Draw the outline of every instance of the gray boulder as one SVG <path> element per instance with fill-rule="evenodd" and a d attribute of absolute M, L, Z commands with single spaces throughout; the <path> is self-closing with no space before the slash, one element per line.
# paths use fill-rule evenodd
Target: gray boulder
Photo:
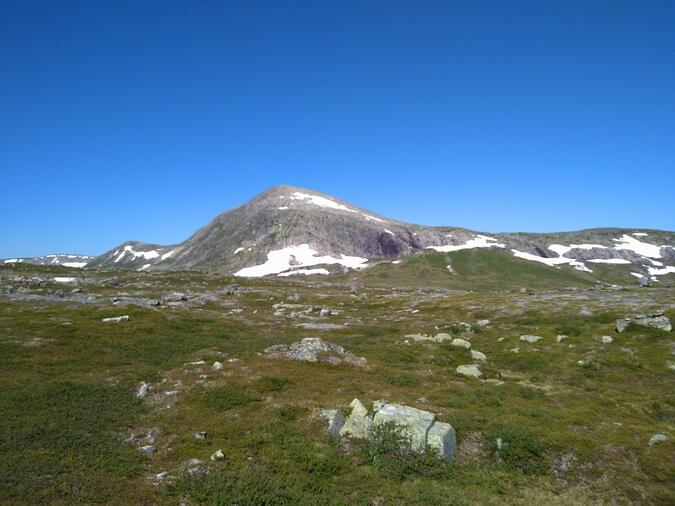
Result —
<path fill-rule="evenodd" d="M 448 462 L 452 460 L 456 451 L 456 437 L 454 428 L 450 424 L 436 421 L 429 430 L 427 436 L 427 446 L 436 452 L 437 456 L 443 458 Z"/>
<path fill-rule="evenodd" d="M 456 368 L 456 372 L 461 375 L 468 377 L 475 378 L 477 379 L 483 376 L 482 372 L 480 370 L 479 366 L 475 364 L 466 364 L 464 365 L 460 365 Z"/>
<path fill-rule="evenodd" d="M 366 439 L 370 434 L 373 422 L 373 421 L 364 405 L 358 400 L 358 399 L 354 399 L 350 404 L 352 411 L 342 427 L 338 432 L 340 436 L 347 436 L 359 439 Z"/>
<path fill-rule="evenodd" d="M 450 344 L 455 347 L 459 347 L 464 349 L 468 349 L 471 348 L 471 342 L 468 341 L 463 339 L 457 338 L 455 338 Z"/>
<path fill-rule="evenodd" d="M 345 423 L 345 418 L 341 411 L 333 409 L 327 410 L 321 410 L 320 416 L 328 420 L 328 431 L 332 437 L 337 437 Z"/>
<path fill-rule="evenodd" d="M 665 316 L 663 312 L 656 312 L 649 314 L 640 314 L 630 315 L 622 319 L 618 319 L 616 322 L 616 331 L 620 333 L 626 330 L 629 325 L 633 324 L 641 326 L 656 328 L 668 332 L 672 331 L 672 327 L 669 318 Z"/>
<path fill-rule="evenodd" d="M 386 423 L 393 422 L 402 427 L 411 438 L 412 450 L 418 452 L 424 452 L 427 440 L 427 435 L 435 420 L 434 414 L 407 406 L 395 404 L 388 404 L 383 406 L 374 414 L 373 425 L 381 425 Z"/>
<path fill-rule="evenodd" d="M 365 358 L 356 356 L 342 347 L 331 343 L 324 342 L 321 338 L 314 337 L 312 338 L 305 338 L 300 341 L 287 345 L 282 344 L 273 346 L 266 349 L 264 353 L 280 356 L 289 360 L 316 362 L 321 361 L 337 365 L 343 361 L 360 367 L 367 367 L 367 362 Z"/>

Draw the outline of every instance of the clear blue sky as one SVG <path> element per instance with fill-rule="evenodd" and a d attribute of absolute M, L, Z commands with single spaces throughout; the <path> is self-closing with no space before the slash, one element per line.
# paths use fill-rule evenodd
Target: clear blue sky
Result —
<path fill-rule="evenodd" d="M 271 185 L 286 183 L 321 190 L 393 218 L 424 224 L 463 226 L 486 231 L 555 231 L 601 226 L 619 226 L 675 229 L 675 4 L 672 0 L 492 1 L 281 1 L 64 1 L 0 0 L 0 258 L 60 252 L 100 253 L 128 239 L 162 243 L 180 242 L 218 213 L 242 203 Z"/>

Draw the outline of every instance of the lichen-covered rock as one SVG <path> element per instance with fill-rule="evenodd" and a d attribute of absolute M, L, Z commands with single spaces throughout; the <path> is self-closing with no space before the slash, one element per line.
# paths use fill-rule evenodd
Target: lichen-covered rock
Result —
<path fill-rule="evenodd" d="M 664 434 L 658 433 L 653 435 L 650 439 L 648 443 L 649 447 L 659 443 L 667 441 L 668 437 Z"/>
<path fill-rule="evenodd" d="M 393 422 L 402 427 L 410 437 L 413 451 L 423 452 L 426 446 L 428 432 L 435 420 L 434 414 L 407 406 L 395 404 L 386 404 L 374 414 L 373 424 L 378 425 Z"/>
<path fill-rule="evenodd" d="M 448 462 L 452 460 L 455 454 L 456 448 L 456 440 L 455 431 L 451 424 L 436 421 L 429 430 L 427 436 L 427 446 L 434 450 L 438 456 L 443 458 Z"/>
<path fill-rule="evenodd" d="M 312 338 L 305 338 L 300 341 L 287 345 L 282 344 L 273 346 L 266 349 L 265 353 L 279 356 L 291 360 L 314 362 L 320 361 L 336 364 L 344 362 L 361 367 L 367 367 L 367 362 L 365 358 L 356 356 L 342 347 L 331 343 L 324 342 L 321 338 L 314 337 Z"/>
<path fill-rule="evenodd" d="M 328 420 L 328 431 L 332 437 L 338 436 L 341 430 L 345 423 L 345 418 L 341 411 L 333 409 L 326 410 L 321 410 L 320 416 Z"/>
<path fill-rule="evenodd" d="M 452 340 L 452 336 L 447 333 L 439 333 L 434 336 L 430 335 L 422 334 L 410 334 L 405 336 L 406 338 L 411 339 L 416 342 L 442 342 Z"/>
<path fill-rule="evenodd" d="M 473 350 L 470 350 L 471 358 L 475 360 L 482 361 L 486 361 L 487 358 L 485 354 L 479 351 L 475 350 L 471 349 Z"/>
<path fill-rule="evenodd" d="M 468 349 L 471 348 L 471 342 L 468 341 L 463 339 L 457 338 L 455 338 L 450 344 L 455 347 L 459 347 L 464 349 Z"/>
<path fill-rule="evenodd" d="M 630 315 L 622 319 L 618 319 L 616 322 L 616 331 L 620 333 L 626 330 L 627 327 L 631 324 L 648 327 L 656 328 L 668 332 L 672 331 L 672 326 L 668 317 L 666 317 L 662 311 L 649 314 L 640 314 Z"/>
<path fill-rule="evenodd" d="M 466 364 L 464 365 L 460 365 L 456 368 L 456 372 L 461 375 L 468 377 L 476 378 L 477 379 L 483 376 L 482 372 L 480 370 L 479 366 L 475 364 Z"/>
<path fill-rule="evenodd" d="M 369 436 L 372 427 L 373 421 L 364 405 L 358 399 L 354 399 L 350 404 L 352 410 L 349 416 L 339 431 L 339 435 L 343 436 L 347 436 L 359 439 L 364 439 Z"/>

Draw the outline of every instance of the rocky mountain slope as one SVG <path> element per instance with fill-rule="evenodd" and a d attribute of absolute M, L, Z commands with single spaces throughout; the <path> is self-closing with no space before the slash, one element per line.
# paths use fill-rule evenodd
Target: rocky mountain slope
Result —
<path fill-rule="evenodd" d="M 136 242 L 127 242 L 89 262 L 86 267 L 121 268 L 137 270 L 186 269 L 229 273 L 249 277 L 336 273 L 361 269 L 382 261 L 396 262 L 417 253 L 447 253 L 464 250 L 483 250 L 502 253 L 555 268 L 572 269 L 591 275 L 596 269 L 605 270 L 609 266 L 629 271 L 634 278 L 668 276 L 675 273 L 675 232 L 636 229 L 592 229 L 575 232 L 538 234 L 528 233 L 485 234 L 457 227 L 429 227 L 396 221 L 319 192 L 290 186 L 276 186 L 262 193 L 246 204 L 221 214 L 182 243 L 166 246 Z"/>

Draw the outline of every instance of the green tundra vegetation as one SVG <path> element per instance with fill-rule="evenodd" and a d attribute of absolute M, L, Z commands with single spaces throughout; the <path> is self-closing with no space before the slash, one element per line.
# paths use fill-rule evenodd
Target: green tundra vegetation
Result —
<path fill-rule="evenodd" d="M 111 272 L 19 265 L 0 268 L 0 504 L 459 504 L 675 504 L 675 345 L 672 332 L 632 325 L 623 333 L 615 333 L 615 320 L 629 314 L 662 311 L 675 318 L 675 289 L 668 278 L 650 288 L 597 286 L 586 274 L 535 264 L 507 256 L 464 251 L 413 257 L 396 265 L 382 264 L 364 272 L 329 277 L 245 280 L 192 272 Z M 367 441 L 331 439 L 321 408 L 339 409 L 346 414 L 354 397 L 369 407 L 378 398 L 428 411 L 456 428 L 458 451 L 451 463 L 405 450 L 405 436 L 391 426 Z M 293 343 L 307 337 L 319 337 L 367 360 L 367 368 L 346 363 L 308 362 L 274 358 L 263 350 L 273 345 Z M 475 362 L 468 350 L 443 342 L 415 342 L 406 335 L 446 333 L 467 340 L 488 358 Z M 172 291 L 185 292 L 187 300 L 153 305 L 112 303 L 116 296 L 157 299 Z M 457 375 L 457 366 L 476 363 L 483 373 L 481 380 Z M 76 276 L 78 284 L 54 282 L 54 276 Z M 102 318 L 129 315 L 129 320 L 108 324 Z M 338 314 L 320 316 L 319 308 L 334 308 Z M 542 337 L 531 344 L 519 338 L 525 334 Z M 143 382 L 150 386 L 146 396 L 136 395 Z M 664 434 L 666 440 L 650 444 L 653 435 Z M 225 458 L 209 459 L 219 449 Z M 236 282 L 239 290 L 222 290 Z"/>

